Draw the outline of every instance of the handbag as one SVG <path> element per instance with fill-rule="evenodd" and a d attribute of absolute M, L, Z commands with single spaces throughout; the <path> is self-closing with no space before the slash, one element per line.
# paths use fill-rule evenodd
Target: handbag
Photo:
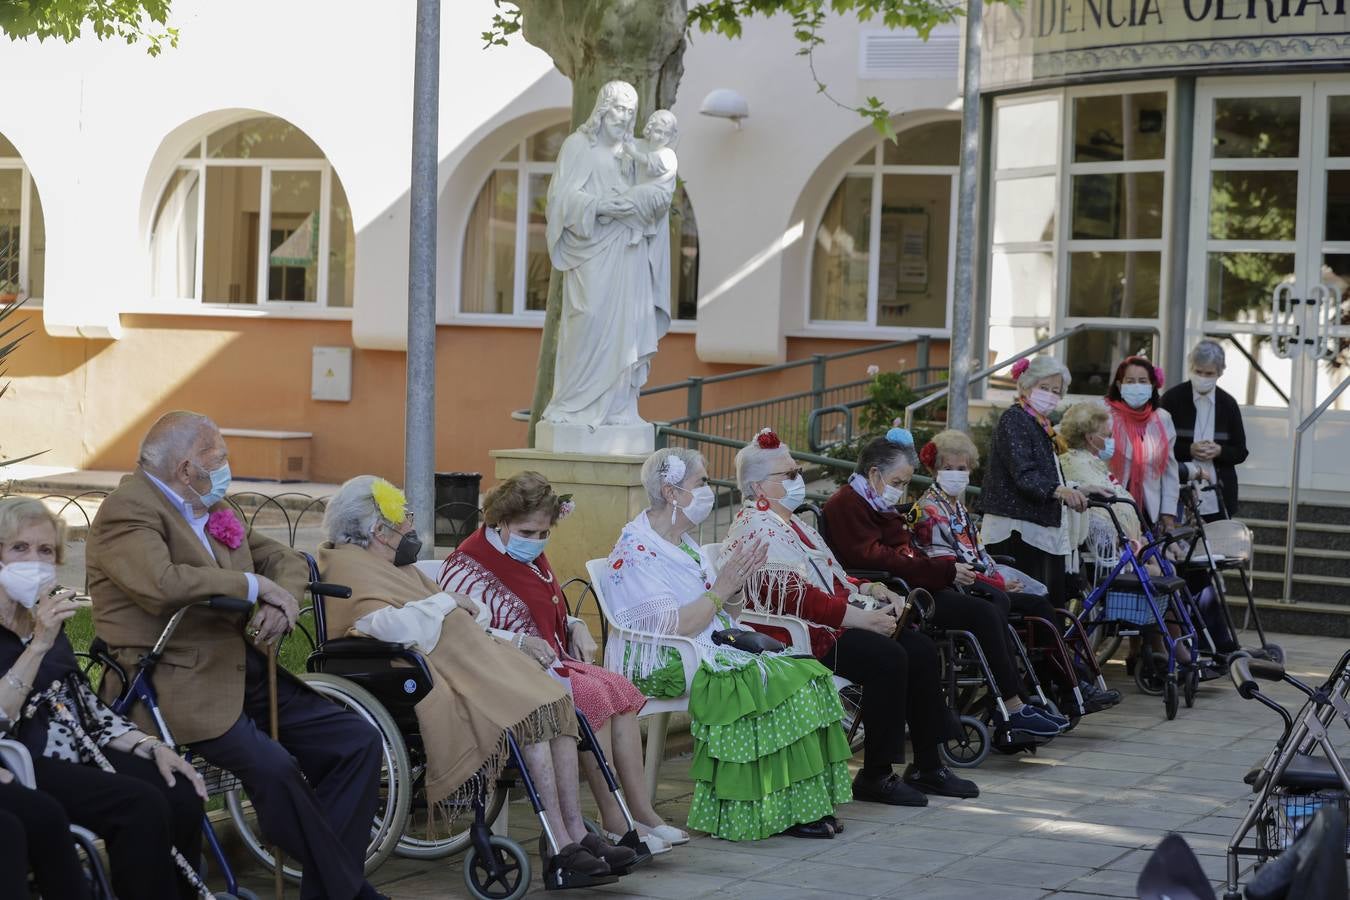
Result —
<path fill-rule="evenodd" d="M 765 652 L 781 652 L 788 648 L 785 644 L 767 635 L 752 629 L 727 628 L 713 632 L 711 636 L 713 643 L 722 646 L 727 646 L 754 654 L 759 654 Z"/>

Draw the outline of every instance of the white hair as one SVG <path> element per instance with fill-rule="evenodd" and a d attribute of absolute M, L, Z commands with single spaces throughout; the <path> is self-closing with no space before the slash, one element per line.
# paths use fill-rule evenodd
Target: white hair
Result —
<path fill-rule="evenodd" d="M 323 520 L 323 526 L 330 541 L 335 545 L 348 544 L 364 547 L 369 545 L 374 530 L 383 517 L 372 494 L 372 487 L 378 476 L 362 475 L 347 480 L 328 501 Z"/>
<path fill-rule="evenodd" d="M 773 470 L 775 458 L 782 453 L 791 453 L 787 442 L 780 442 L 779 446 L 772 449 L 764 449 L 754 440 L 739 450 L 735 458 L 737 484 L 743 498 L 749 499 L 755 495 L 751 485 L 764 480 Z"/>
<path fill-rule="evenodd" d="M 1213 339 L 1204 339 L 1197 343 L 1189 353 L 1189 362 L 1192 367 L 1199 365 L 1215 366 L 1221 374 L 1226 368 L 1226 356 L 1223 346 Z"/>
<path fill-rule="evenodd" d="M 183 461 L 192 460 L 204 430 L 216 428 L 215 423 L 206 416 L 195 412 L 178 410 L 164 414 L 151 427 L 140 444 L 138 462 L 141 467 L 157 475 L 167 475 L 175 471 Z"/>
<path fill-rule="evenodd" d="M 656 451 L 644 463 L 641 470 L 641 479 L 653 509 L 658 511 L 668 504 L 662 493 L 663 486 L 667 484 L 681 485 L 689 471 L 705 464 L 703 456 L 695 449 L 683 447 L 668 447 Z"/>
<path fill-rule="evenodd" d="M 1017 380 L 1017 386 L 1019 393 L 1024 395 L 1029 394 L 1037 383 L 1046 378 L 1056 375 L 1062 376 L 1064 392 L 1067 392 L 1071 379 L 1070 372 L 1064 364 L 1053 356 L 1045 355 L 1038 355 L 1031 359 L 1027 368 Z"/>

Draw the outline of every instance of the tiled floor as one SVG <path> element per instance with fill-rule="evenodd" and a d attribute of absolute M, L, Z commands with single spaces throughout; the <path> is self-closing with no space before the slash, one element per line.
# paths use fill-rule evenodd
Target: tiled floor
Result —
<path fill-rule="evenodd" d="M 936 799 L 924 810 L 853 802 L 840 811 L 847 830 L 830 842 L 779 837 L 751 844 L 732 844 L 701 837 L 602 889 L 570 892 L 572 899 L 648 897 L 672 900 L 803 900 L 807 898 L 896 897 L 908 900 L 1135 897 L 1135 880 L 1153 848 L 1168 830 L 1184 834 L 1212 879 L 1223 878 L 1225 845 L 1247 807 L 1249 792 L 1240 779 L 1266 753 L 1280 730 L 1276 716 L 1257 704 L 1241 700 L 1227 679 L 1203 685 L 1194 709 L 1182 709 L 1174 722 L 1165 722 L 1161 699 L 1138 694 L 1119 663 L 1110 665 L 1107 678 L 1126 695 L 1120 707 L 1091 717 L 1034 756 L 994 756 L 972 773 L 983 793 L 972 801 Z M 467 897 L 458 858 L 431 864 L 392 860 L 378 871 L 374 883 L 394 898 Z M 1279 635 L 1295 675 L 1322 678 L 1345 648 L 1343 641 Z M 683 760 L 670 760 L 659 791 L 660 811 L 672 821 L 683 821 L 691 789 Z M 522 802 L 513 804 L 511 835 L 530 849 L 538 832 Z M 270 884 L 258 871 L 248 884 L 261 896 L 270 896 Z M 1297 707 L 1295 691 L 1276 685 L 1272 693 Z M 1350 732 L 1340 726 L 1335 739 L 1350 748 Z M 542 892 L 537 875 L 532 893 Z"/>

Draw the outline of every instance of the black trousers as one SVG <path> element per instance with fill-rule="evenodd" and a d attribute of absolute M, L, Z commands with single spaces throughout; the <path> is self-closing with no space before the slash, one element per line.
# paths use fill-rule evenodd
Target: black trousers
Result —
<path fill-rule="evenodd" d="M 112 888 L 119 898 L 192 898 L 198 895 L 179 874 L 170 854 L 170 845 L 176 846 L 190 864 L 200 856 L 202 804 L 187 780 L 179 776 L 171 789 L 153 762 L 131 754 L 104 748 L 104 753 L 117 771 L 109 774 L 96 767 L 41 757 L 33 759 L 36 781 L 42 791 L 52 796 L 65 810 L 70 821 L 93 832 L 103 839 L 110 859 Z"/>
<path fill-rule="evenodd" d="M 305 688 L 291 676 L 278 677 L 279 742 L 272 741 L 263 727 L 268 723 L 268 696 L 265 657 L 248 648 L 244 705 L 240 718 L 222 736 L 193 745 L 193 750 L 215 765 L 238 775 L 254 804 L 265 839 L 278 844 L 288 856 L 301 862 L 304 872 L 300 895 L 303 900 L 346 900 L 379 896 L 364 879 L 364 859 L 377 806 L 382 746 L 378 732 L 355 714 Z"/>
<path fill-rule="evenodd" d="M 843 630 L 834 646 L 821 658 L 822 665 L 862 687 L 862 713 L 865 728 L 863 774 L 869 777 L 882 777 L 891 772 L 892 761 L 903 756 L 904 725 L 908 723 L 917 766 L 925 771 L 939 767 L 938 743 L 945 735 L 947 711 L 941 690 L 941 673 L 938 652 L 931 639 L 914 629 L 902 629 L 895 639 L 856 627 Z"/>
<path fill-rule="evenodd" d="M 1064 557 L 1046 552 L 1025 542 L 1019 533 L 1014 532 L 1008 539 L 985 547 L 991 555 L 1013 557 L 1015 567 L 1048 587 L 1050 601 L 1054 607 L 1062 609 L 1066 607 L 1069 599 Z"/>
<path fill-rule="evenodd" d="M 1007 627 L 1010 602 L 1008 595 L 1000 591 L 986 588 L 979 596 L 949 589 L 934 593 L 935 613 L 930 623 L 938 628 L 968 631 L 975 636 L 988 662 L 1001 697 L 1010 698 L 1021 694 L 1024 688 Z"/>
<path fill-rule="evenodd" d="M 28 871 L 32 869 L 38 890 L 43 897 L 82 900 L 89 897 L 89 887 L 83 876 L 69 831 L 70 822 L 60 803 L 47 793 L 22 786 L 16 780 L 0 786 L 0 898 L 28 898 Z"/>

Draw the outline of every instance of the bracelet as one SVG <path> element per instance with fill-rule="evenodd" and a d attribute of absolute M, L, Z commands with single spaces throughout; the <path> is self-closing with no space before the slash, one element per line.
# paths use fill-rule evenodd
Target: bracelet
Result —
<path fill-rule="evenodd" d="M 32 685 L 23 681 L 11 671 L 6 672 L 5 679 L 7 684 L 26 695 L 32 691 Z"/>
<path fill-rule="evenodd" d="M 715 613 L 720 613 L 723 609 L 725 602 L 721 596 L 711 589 L 704 592 L 704 596 L 709 598 L 714 608 Z"/>
<path fill-rule="evenodd" d="M 151 735 L 144 735 L 132 745 L 129 752 L 133 755 L 135 755 L 140 746 L 148 742 L 157 742 L 157 739 Z M 153 755 L 154 747 L 152 746 L 149 751 L 146 758 L 148 758 Z"/>

